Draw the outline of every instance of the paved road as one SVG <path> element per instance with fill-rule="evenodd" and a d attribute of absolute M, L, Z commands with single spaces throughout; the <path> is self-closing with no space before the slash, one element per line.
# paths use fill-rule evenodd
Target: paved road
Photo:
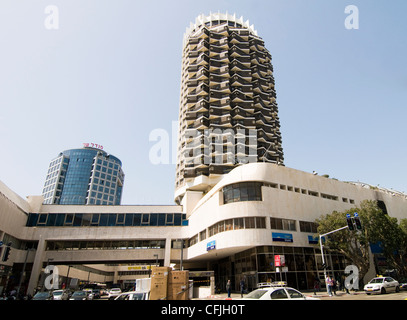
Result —
<path fill-rule="evenodd" d="M 407 290 L 406 292 L 405 290 L 398 293 L 379 294 L 373 295 L 368 295 L 364 293 L 352 294 L 348 294 L 340 293 L 336 296 L 329 297 L 323 296 L 320 297 L 321 300 L 403 300 L 407 299 Z"/>

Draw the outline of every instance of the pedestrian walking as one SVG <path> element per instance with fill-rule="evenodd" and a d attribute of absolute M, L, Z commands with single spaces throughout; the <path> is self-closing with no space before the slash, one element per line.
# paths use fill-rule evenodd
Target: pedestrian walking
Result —
<path fill-rule="evenodd" d="M 332 287 L 333 283 L 331 277 L 330 279 L 329 274 L 326 278 L 326 284 L 328 291 L 329 296 L 332 296 Z"/>
<path fill-rule="evenodd" d="M 320 282 L 318 278 L 316 278 L 314 282 L 314 295 L 316 295 L 317 290 L 319 293 L 320 289 Z"/>
<path fill-rule="evenodd" d="M 245 285 L 244 279 L 242 278 L 240 282 L 240 287 L 241 297 L 243 298 L 244 289 Z"/>
<path fill-rule="evenodd" d="M 337 283 L 334 277 L 333 276 L 331 280 L 332 282 L 332 290 L 334 295 L 336 295 L 337 287 Z"/>
<path fill-rule="evenodd" d="M 231 284 L 230 280 L 228 280 L 226 286 L 227 291 L 228 295 L 228 298 L 232 297 L 231 296 Z"/>

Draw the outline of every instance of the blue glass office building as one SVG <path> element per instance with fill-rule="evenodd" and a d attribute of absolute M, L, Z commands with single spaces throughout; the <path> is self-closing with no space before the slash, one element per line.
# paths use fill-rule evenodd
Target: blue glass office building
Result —
<path fill-rule="evenodd" d="M 89 147 L 67 150 L 62 152 L 54 159 L 50 163 L 43 191 L 44 201 L 45 204 L 52 204 L 81 205 L 85 204 L 98 205 L 120 205 L 124 180 L 124 174 L 122 170 L 122 163 L 118 158 L 100 149 Z"/>

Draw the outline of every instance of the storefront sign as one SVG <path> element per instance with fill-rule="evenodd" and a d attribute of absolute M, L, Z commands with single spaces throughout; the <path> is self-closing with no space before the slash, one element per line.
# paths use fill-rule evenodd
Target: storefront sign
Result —
<path fill-rule="evenodd" d="M 213 250 L 216 249 L 216 240 L 214 240 L 212 241 L 207 243 L 207 251 Z"/>
<path fill-rule="evenodd" d="M 311 244 L 318 244 L 318 236 L 314 237 L 313 235 L 308 235 L 308 243 Z"/>
<path fill-rule="evenodd" d="M 273 232 L 272 235 L 272 240 L 276 242 L 293 242 L 293 236 L 292 234 L 284 233 L 277 233 Z"/>

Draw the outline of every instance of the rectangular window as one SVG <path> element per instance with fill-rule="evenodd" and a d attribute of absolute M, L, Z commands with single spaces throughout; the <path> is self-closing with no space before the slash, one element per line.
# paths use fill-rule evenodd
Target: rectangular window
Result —
<path fill-rule="evenodd" d="M 56 215 L 57 214 L 48 214 L 47 226 L 53 226 L 55 225 Z"/>
<path fill-rule="evenodd" d="M 174 225 L 176 226 L 180 226 L 181 224 L 181 214 L 174 214 Z"/>
<path fill-rule="evenodd" d="M 254 217 L 246 217 L 245 220 L 245 228 L 248 229 L 255 228 L 255 221 Z"/>
<path fill-rule="evenodd" d="M 285 230 L 296 231 L 296 227 L 295 220 L 288 219 L 274 218 L 270 218 L 271 229 Z"/>
<path fill-rule="evenodd" d="M 225 220 L 225 231 L 233 230 L 233 219 L 227 219 L 229 220 Z"/>
<path fill-rule="evenodd" d="M 249 182 L 247 183 L 238 183 L 226 186 L 222 189 L 224 204 L 240 201 L 262 201 L 262 196 L 261 191 L 262 183 L 256 182 Z"/>
<path fill-rule="evenodd" d="M 300 231 L 302 232 L 317 233 L 318 224 L 314 222 L 303 221 L 299 221 L 300 227 Z"/>
<path fill-rule="evenodd" d="M 142 220 L 141 224 L 142 226 L 145 225 L 143 226 L 149 225 L 150 215 L 151 214 L 143 214 L 142 216 Z"/>
<path fill-rule="evenodd" d="M 266 219 L 263 217 L 256 217 L 256 228 L 263 229 L 267 228 L 266 227 Z"/>
<path fill-rule="evenodd" d="M 38 221 L 39 214 L 35 213 L 30 213 L 27 221 L 27 227 L 32 227 L 37 225 L 37 221 Z"/>
<path fill-rule="evenodd" d="M 166 225 L 173 225 L 173 216 L 174 218 L 173 214 L 166 214 Z"/>
<path fill-rule="evenodd" d="M 82 226 L 90 226 L 92 215 L 93 214 L 83 214 L 82 219 Z"/>
<path fill-rule="evenodd" d="M 124 225 L 127 226 L 132 226 L 133 224 L 133 214 L 126 214 L 125 217 L 125 221 Z"/>
<path fill-rule="evenodd" d="M 117 215 L 115 214 L 109 214 L 108 217 L 108 226 L 115 226 L 116 224 Z"/>
<path fill-rule="evenodd" d="M 84 215 L 80 214 L 75 214 L 73 224 L 73 226 L 81 226 L 82 222 L 82 216 Z"/>
<path fill-rule="evenodd" d="M 73 221 L 73 216 L 75 215 L 71 214 L 67 214 L 66 213 L 65 224 L 63 225 L 68 226 L 72 225 Z"/>
<path fill-rule="evenodd" d="M 150 215 L 150 221 L 149 225 L 152 226 L 157 226 L 158 224 L 158 214 L 153 213 L 151 214 Z"/>
<path fill-rule="evenodd" d="M 234 221 L 234 230 L 236 230 L 243 229 L 244 227 L 244 222 L 243 218 L 235 218 Z"/>
<path fill-rule="evenodd" d="M 108 214 L 102 214 L 100 215 L 99 226 L 107 226 L 108 224 Z"/>
<path fill-rule="evenodd" d="M 141 224 L 141 216 L 143 215 L 139 214 L 134 214 L 133 222 L 133 226 L 140 226 Z"/>
<path fill-rule="evenodd" d="M 99 220 L 100 214 L 94 214 L 92 215 L 91 226 L 98 226 L 99 222 Z"/>
<path fill-rule="evenodd" d="M 47 218 L 48 215 L 46 214 L 40 214 L 38 222 L 38 225 L 45 225 Z"/>
<path fill-rule="evenodd" d="M 158 226 L 165 226 L 166 224 L 166 214 L 158 214 Z"/>
<path fill-rule="evenodd" d="M 204 230 L 200 232 L 199 235 L 200 241 L 207 239 L 206 238 L 206 230 Z"/>

